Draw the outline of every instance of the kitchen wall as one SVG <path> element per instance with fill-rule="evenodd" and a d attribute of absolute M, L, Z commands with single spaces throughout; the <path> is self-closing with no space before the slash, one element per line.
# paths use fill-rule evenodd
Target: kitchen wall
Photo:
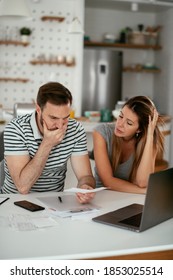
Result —
<path fill-rule="evenodd" d="M 41 0 L 37 3 L 31 0 L 27 0 L 28 5 L 34 18 L 30 21 L 18 20 L 12 20 L 8 19 L 4 20 L 0 19 L 0 30 L 7 31 L 8 39 L 20 40 L 19 34 L 17 33 L 21 27 L 26 26 L 31 28 L 32 32 L 29 45 L 25 47 L 24 46 L 6 45 L 0 44 L 0 78 L 19 78 L 30 80 L 27 82 L 0 81 L 0 103 L 2 103 L 5 108 L 13 108 L 13 104 L 16 102 L 32 102 L 35 98 L 39 87 L 46 82 L 55 80 L 63 84 L 71 90 L 74 98 L 74 104 L 76 111 L 76 115 L 80 115 L 82 83 L 82 68 L 83 46 L 83 34 L 69 34 L 68 29 L 74 16 L 78 16 L 83 26 L 84 14 L 84 0 Z M 59 55 L 68 56 L 73 56 L 76 62 L 75 66 L 68 67 L 64 65 L 56 65 L 42 64 L 32 65 L 30 62 L 41 56 L 51 60 Z M 63 17 L 66 19 L 62 22 L 54 21 L 42 21 L 41 16 L 52 16 Z M 2 0 L 0 0 L 1 5 Z"/>

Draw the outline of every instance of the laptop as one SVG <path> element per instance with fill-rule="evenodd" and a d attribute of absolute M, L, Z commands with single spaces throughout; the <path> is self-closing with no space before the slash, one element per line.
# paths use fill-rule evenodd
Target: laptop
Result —
<path fill-rule="evenodd" d="M 143 231 L 159 224 L 173 217 L 173 167 L 165 170 L 154 173 L 150 175 L 149 180 L 147 191 L 145 199 L 144 205 L 138 204 L 137 203 L 131 204 L 117 210 L 92 218 L 93 221 L 130 230 L 138 232 L 142 232 Z"/>

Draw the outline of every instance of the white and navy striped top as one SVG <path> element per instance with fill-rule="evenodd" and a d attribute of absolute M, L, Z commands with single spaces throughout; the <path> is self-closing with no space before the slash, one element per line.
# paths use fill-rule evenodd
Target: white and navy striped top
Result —
<path fill-rule="evenodd" d="M 52 148 L 45 166 L 40 177 L 36 182 L 31 189 L 31 192 L 36 191 L 40 192 L 49 191 L 63 191 L 67 168 L 67 162 L 70 157 L 74 155 L 84 155 L 88 153 L 87 148 L 86 134 L 83 127 L 80 123 L 73 119 L 69 119 L 68 124 L 67 130 L 64 138 L 61 143 Z M 14 119 L 5 127 L 4 136 L 5 155 L 29 155 L 32 159 L 37 151 L 40 144 L 42 140 L 42 136 L 39 131 L 37 126 L 34 111 L 34 113 L 25 115 Z M 2 188 L 2 193 L 16 193 L 18 192 L 13 182 L 8 170 L 7 166 L 5 161 L 5 178 L 4 185 Z"/>

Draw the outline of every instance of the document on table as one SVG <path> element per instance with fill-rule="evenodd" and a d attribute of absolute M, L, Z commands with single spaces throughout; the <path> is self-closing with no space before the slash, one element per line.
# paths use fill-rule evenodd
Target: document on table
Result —
<path fill-rule="evenodd" d="M 54 212 L 54 214 L 61 217 L 73 216 L 76 215 L 90 213 L 99 209 L 101 208 L 99 206 L 92 203 L 82 204 L 78 202 L 76 197 L 74 194 L 70 195 L 64 195 L 58 196 L 58 193 L 57 196 L 41 197 L 36 198 L 41 201 L 46 208 L 49 210 L 55 211 Z"/>
<path fill-rule="evenodd" d="M 64 192 L 79 193 L 85 193 L 83 194 L 88 193 L 93 193 L 101 191 L 107 189 L 104 187 L 99 187 L 101 188 L 89 189 L 75 188 L 71 188 L 64 190 Z"/>
<path fill-rule="evenodd" d="M 54 226 L 57 226 L 57 221 L 51 217 L 50 217 L 46 215 L 45 216 L 41 215 L 32 217 L 27 215 L 13 214 L 8 217 L 8 220 L 10 228 L 21 231 L 27 231 L 41 229 Z"/>

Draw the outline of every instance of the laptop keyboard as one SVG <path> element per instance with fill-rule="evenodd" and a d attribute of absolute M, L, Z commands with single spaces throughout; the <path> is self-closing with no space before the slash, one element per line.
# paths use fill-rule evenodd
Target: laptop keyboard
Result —
<path fill-rule="evenodd" d="M 141 222 L 142 213 L 138 213 L 140 214 L 137 214 L 128 218 L 124 219 L 118 222 L 120 223 L 130 225 L 137 227 L 139 227 Z"/>

